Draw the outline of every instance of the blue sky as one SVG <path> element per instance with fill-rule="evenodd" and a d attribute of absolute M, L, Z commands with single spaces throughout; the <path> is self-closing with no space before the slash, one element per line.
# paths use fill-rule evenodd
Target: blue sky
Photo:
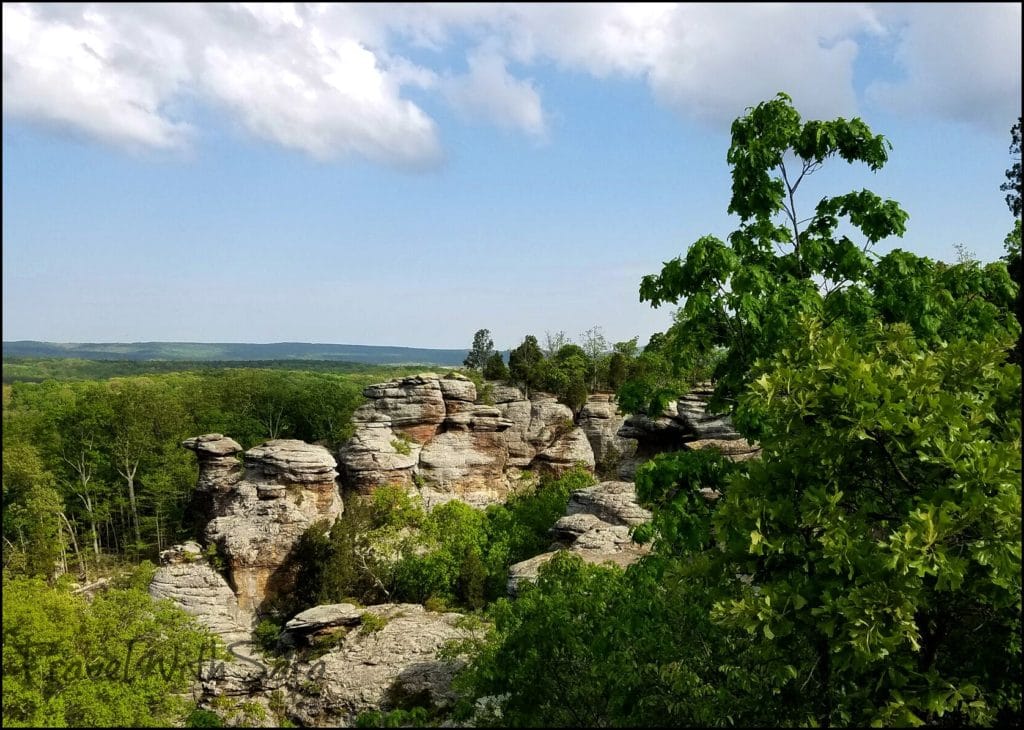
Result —
<path fill-rule="evenodd" d="M 866 187 L 899 201 L 911 215 L 906 237 L 881 244 L 952 261 L 958 243 L 985 261 L 997 258 L 1012 220 L 998 188 L 1009 165 L 1009 128 L 1020 114 L 1021 5 L 619 5 L 53 6 L 3 5 L 3 338 L 60 341 L 300 341 L 467 348 L 476 329 L 489 328 L 499 348 L 515 346 L 525 334 L 564 330 L 571 338 L 597 324 L 612 342 L 665 329 L 672 309 L 652 309 L 637 298 L 639 280 L 705 233 L 727 236 L 737 222 L 725 213 L 731 185 L 725 159 L 730 121 L 744 109 L 785 89 L 807 119 L 859 115 L 894 144 L 889 164 L 877 174 L 836 161 L 813 177 L 802 207 L 810 209 L 821 194 Z"/>

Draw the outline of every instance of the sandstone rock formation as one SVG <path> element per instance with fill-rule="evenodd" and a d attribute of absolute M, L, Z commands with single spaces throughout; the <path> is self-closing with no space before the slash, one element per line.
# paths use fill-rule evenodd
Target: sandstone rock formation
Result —
<path fill-rule="evenodd" d="M 630 527 L 651 520 L 651 513 L 637 504 L 635 487 L 631 482 L 607 481 L 591 487 L 575 491 L 571 497 L 565 514 L 551 529 L 554 540 L 551 550 L 509 567 L 508 592 L 514 596 L 521 581 L 536 580 L 539 568 L 561 550 L 569 550 L 589 563 L 598 564 L 610 562 L 623 568 L 637 560 L 648 551 L 648 547 L 633 542 L 629 535 Z"/>
<path fill-rule="evenodd" d="M 253 616 L 239 608 L 236 596 L 224 578 L 212 568 L 202 555 L 199 543 L 191 541 L 160 552 L 160 564 L 149 586 L 149 594 L 156 599 L 169 599 L 197 618 L 198 622 L 223 639 L 227 645 L 248 640 Z"/>
<path fill-rule="evenodd" d="M 364 495 L 385 484 L 403 484 L 419 492 L 428 508 L 451 499 L 459 499 L 480 507 L 507 499 L 520 469 L 560 474 L 579 461 L 594 469 L 594 453 L 585 432 L 574 424 L 572 411 L 549 394 L 535 393 L 529 399 L 517 388 L 502 384 L 490 384 L 490 404 L 480 403 L 474 383 L 463 376 L 426 373 L 365 388 L 364 395 L 371 400 L 354 413 L 355 434 L 338 452 L 345 486 Z"/>
<path fill-rule="evenodd" d="M 298 662 L 293 667 L 288 680 L 290 715 L 304 725 L 350 726 L 357 715 L 370 710 L 390 709 L 412 698 L 419 704 L 441 707 L 455 700 L 450 681 L 460 665 L 437 660 L 437 652 L 447 641 L 472 636 L 471 630 L 459 628 L 461 614 L 432 612 L 417 604 L 383 604 L 364 608 L 356 618 L 336 619 L 335 627 L 344 632 L 337 647 L 320 657 Z M 361 614 L 371 614 L 375 620 L 368 623 Z"/>
<path fill-rule="evenodd" d="M 635 439 L 620 436 L 619 432 L 626 419 L 625 415 L 618 410 L 613 394 L 596 393 L 590 395 L 580 412 L 578 422 L 591 445 L 595 461 L 599 470 L 602 466 L 609 467 L 616 465 L 622 460 L 633 457 L 636 451 L 637 443 Z"/>
<path fill-rule="evenodd" d="M 619 476 L 624 479 L 632 479 L 638 466 L 659 453 L 686 449 L 717 448 L 732 460 L 743 460 L 755 457 L 760 453 L 760 449 L 746 441 L 735 429 L 727 415 L 708 413 L 708 404 L 714 388 L 707 382 L 696 386 L 656 417 L 638 414 L 627 417 L 618 432 L 618 437 L 636 440 L 637 446 L 634 456 L 624 461 L 620 467 Z"/>
<path fill-rule="evenodd" d="M 447 641 L 475 636 L 478 630 L 460 627 L 462 614 L 432 612 L 417 604 L 383 604 L 361 608 L 345 603 L 314 607 L 297 615 L 286 625 L 285 643 L 297 649 L 286 666 L 274 665 L 256 654 L 240 655 L 233 661 L 210 662 L 202 668 L 203 704 L 209 705 L 213 698 L 224 695 L 244 697 L 246 701 L 270 707 L 303 726 L 351 727 L 357 715 L 370 710 L 389 710 L 411 701 L 420 706 L 444 707 L 455 700 L 450 683 L 462 661 L 448 662 L 437 659 L 437 652 Z"/>
<path fill-rule="evenodd" d="M 303 532 L 317 520 L 335 521 L 343 509 L 336 482 L 335 460 L 325 448 L 287 439 L 270 440 L 245 452 L 242 465 L 234 457 L 242 449 L 236 442 L 219 434 L 208 434 L 183 441 L 182 445 L 198 454 L 200 473 L 195 497 L 203 504 L 207 520 L 203 532 L 206 543 L 216 545 L 224 560 L 241 611 L 251 614 L 268 598 L 285 593 L 291 588 L 295 577 L 288 556 Z"/>

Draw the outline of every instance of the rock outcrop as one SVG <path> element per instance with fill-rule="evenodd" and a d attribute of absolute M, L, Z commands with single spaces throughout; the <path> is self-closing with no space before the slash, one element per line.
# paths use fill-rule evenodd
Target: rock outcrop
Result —
<path fill-rule="evenodd" d="M 236 442 L 219 434 L 209 434 L 185 440 L 182 445 L 198 454 L 200 473 L 195 498 L 203 503 L 206 522 L 202 530 L 206 544 L 214 544 L 223 559 L 241 611 L 248 614 L 254 613 L 266 599 L 288 592 L 294 583 L 294 567 L 289 564 L 290 554 L 302 533 L 317 520 L 332 522 L 342 513 L 342 503 L 336 483 L 335 460 L 325 448 L 287 439 L 270 440 L 244 453 L 241 465 L 234 456 L 242 449 Z"/>
<path fill-rule="evenodd" d="M 549 551 L 511 566 L 509 571 L 508 588 L 510 594 L 515 595 L 521 581 L 535 581 L 541 565 L 547 562 L 560 550 L 569 550 L 589 563 L 597 564 L 610 563 L 623 567 L 633 563 L 648 551 L 649 547 L 633 542 L 629 534 L 632 527 L 650 520 L 652 514 L 637 503 L 634 483 L 607 480 L 591 487 L 575 491 L 570 498 L 565 515 L 550 529 L 554 542 Z"/>
<path fill-rule="evenodd" d="M 620 436 L 619 432 L 627 417 L 618 410 L 614 395 L 598 393 L 590 395 L 579 413 L 578 423 L 590 443 L 598 470 L 617 466 L 620 461 L 634 457 L 637 447 L 636 439 Z"/>
<path fill-rule="evenodd" d="M 229 645 L 248 640 L 253 616 L 239 608 L 237 599 L 227 582 L 217 571 L 212 568 L 202 554 L 200 544 L 191 541 L 160 552 L 160 564 L 149 586 L 149 594 L 155 599 L 170 599 L 196 618 L 198 622 L 223 639 Z"/>
<path fill-rule="evenodd" d="M 735 429 L 727 415 L 709 413 L 708 406 L 713 390 L 709 383 L 703 383 L 693 388 L 685 395 L 669 406 L 657 418 L 638 413 L 625 418 L 618 432 L 620 438 L 636 440 L 637 446 L 634 455 L 623 461 L 618 472 L 621 479 L 632 479 L 638 466 L 659 453 L 688 449 L 717 448 L 730 458 L 737 461 L 755 457 L 760 453 L 760 449 L 746 441 Z"/>
<path fill-rule="evenodd" d="M 451 688 L 452 677 L 462 664 L 445 662 L 437 659 L 437 652 L 447 641 L 472 636 L 474 632 L 459 627 L 462 614 L 432 612 L 417 604 L 384 604 L 366 607 L 355 616 L 345 610 L 335 611 L 334 623 L 337 639 L 337 646 L 322 656 L 296 663 L 291 670 L 287 685 L 289 692 L 289 714 L 304 725 L 350 726 L 358 714 L 371 710 L 388 710 L 412 700 L 423 706 L 443 707 L 456 700 Z"/>
<path fill-rule="evenodd" d="M 364 395 L 371 400 L 354 413 L 355 433 L 337 454 L 346 487 L 364 495 L 385 484 L 401 484 L 419 492 L 428 508 L 455 498 L 480 507 L 505 500 L 514 487 L 520 470 L 529 469 L 559 475 L 579 461 L 594 469 L 594 453 L 585 432 L 574 424 L 572 411 L 549 394 L 535 393 L 529 399 L 516 387 L 491 383 L 488 403 L 481 403 L 474 383 L 462 375 L 426 373 L 365 388 Z"/>
<path fill-rule="evenodd" d="M 304 725 L 350 726 L 357 715 L 373 710 L 386 710 L 412 698 L 419 704 L 443 706 L 456 700 L 452 688 L 452 677 L 462 664 L 440 661 L 436 652 L 445 642 L 472 636 L 469 630 L 458 628 L 462 614 L 430 612 L 420 605 L 407 603 L 395 604 L 388 603 L 361 609 L 357 615 L 335 620 L 337 646 L 322 656 L 298 662 L 294 665 L 288 681 L 290 693 L 290 715 Z"/>
<path fill-rule="evenodd" d="M 352 727 L 358 714 L 372 710 L 389 710 L 409 704 L 438 708 L 451 704 L 456 698 L 450 683 L 462 661 L 442 661 L 436 654 L 447 641 L 478 636 L 479 630 L 461 627 L 462 614 L 432 612 L 417 604 L 381 604 L 362 608 L 346 603 L 314 607 L 296 616 L 286 624 L 283 642 L 294 649 L 290 663 L 282 667 L 255 654 L 240 654 L 232 661 L 210 662 L 202 668 L 203 704 L 209 705 L 217 696 L 238 696 L 272 709 L 274 713 L 305 726 Z"/>

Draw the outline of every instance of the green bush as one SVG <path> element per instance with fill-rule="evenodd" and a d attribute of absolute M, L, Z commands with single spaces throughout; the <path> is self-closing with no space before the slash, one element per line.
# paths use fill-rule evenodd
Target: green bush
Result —
<path fill-rule="evenodd" d="M 377 632 L 384 628 L 391 621 L 388 617 L 379 615 L 371 612 L 365 612 L 360 615 L 360 624 L 364 631 L 371 633 Z"/>
<path fill-rule="evenodd" d="M 264 651 L 273 652 L 277 649 L 283 626 L 281 622 L 271 618 L 264 618 L 259 623 L 255 629 L 253 634 L 255 641 Z"/>
<path fill-rule="evenodd" d="M 185 722 L 185 727 L 198 728 L 224 727 L 224 722 L 216 712 L 204 709 L 196 708 L 190 712 Z"/>

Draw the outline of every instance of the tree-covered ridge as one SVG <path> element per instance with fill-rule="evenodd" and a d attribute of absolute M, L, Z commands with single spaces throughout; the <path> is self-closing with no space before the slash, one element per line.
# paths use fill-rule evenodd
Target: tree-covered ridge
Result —
<path fill-rule="evenodd" d="M 216 360 L 90 360 L 75 358 L 43 358 L 4 355 L 3 362 L 3 380 L 5 384 L 17 382 L 42 382 L 46 380 L 88 380 L 139 375 L 151 375 L 164 373 L 197 372 L 248 368 L 343 374 L 352 376 L 365 385 L 393 377 L 421 371 L 421 366 L 386 366 L 335 360 L 297 360 L 293 359 L 220 361 Z"/>
<path fill-rule="evenodd" d="M 4 357 L 73 358 L 96 360 L 172 360 L 197 361 L 306 360 L 333 360 L 366 364 L 459 366 L 466 354 L 466 350 L 340 344 L 284 342 L 280 343 L 201 343 L 179 342 L 105 343 L 57 343 L 33 341 L 4 341 L 3 346 Z"/>

